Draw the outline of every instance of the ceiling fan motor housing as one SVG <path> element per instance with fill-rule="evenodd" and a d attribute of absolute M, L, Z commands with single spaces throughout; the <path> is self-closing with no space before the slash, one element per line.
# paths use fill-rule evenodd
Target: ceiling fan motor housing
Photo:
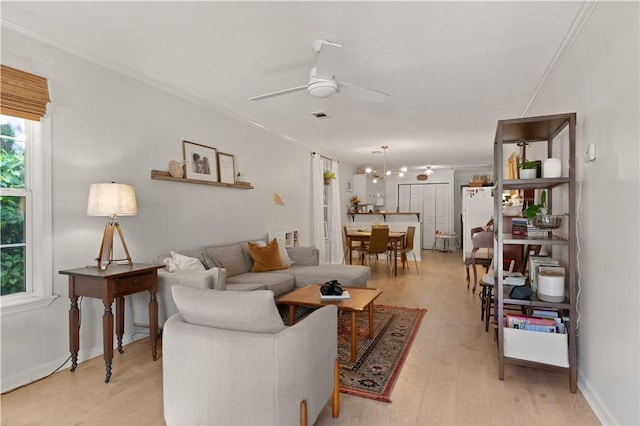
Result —
<path fill-rule="evenodd" d="M 312 78 L 307 86 L 307 90 L 308 94 L 314 97 L 319 98 L 326 98 L 332 95 L 337 92 L 338 86 L 336 80 L 333 78 L 329 80 L 325 79 L 317 78 Z"/>

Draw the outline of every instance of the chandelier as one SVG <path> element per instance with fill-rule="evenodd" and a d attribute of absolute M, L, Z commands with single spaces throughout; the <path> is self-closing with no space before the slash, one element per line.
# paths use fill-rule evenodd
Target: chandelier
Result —
<path fill-rule="evenodd" d="M 402 178 L 407 170 L 407 167 L 402 167 L 399 169 L 386 169 L 386 151 L 389 147 L 385 145 L 381 146 L 383 155 L 383 165 L 382 170 L 378 170 L 367 167 L 365 170 L 366 173 L 373 176 L 373 183 L 377 183 L 379 179 L 383 181 L 387 178 L 385 177 L 394 175 Z"/>

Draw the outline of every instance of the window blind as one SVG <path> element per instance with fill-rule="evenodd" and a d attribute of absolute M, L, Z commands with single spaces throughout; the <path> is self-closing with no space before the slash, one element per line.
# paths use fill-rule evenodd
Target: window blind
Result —
<path fill-rule="evenodd" d="M 48 80 L 45 78 L 0 64 L 0 112 L 4 114 L 37 121 L 46 114 L 46 105 L 50 101 L 48 89 Z"/>

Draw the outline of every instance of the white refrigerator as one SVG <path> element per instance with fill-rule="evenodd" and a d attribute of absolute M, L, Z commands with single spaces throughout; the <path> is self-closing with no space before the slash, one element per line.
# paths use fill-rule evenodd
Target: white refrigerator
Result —
<path fill-rule="evenodd" d="M 486 186 L 482 187 L 462 187 L 462 225 L 463 259 L 470 254 L 473 247 L 471 240 L 471 235 L 470 230 L 475 227 L 481 227 L 485 226 L 493 216 L 494 186 Z"/>

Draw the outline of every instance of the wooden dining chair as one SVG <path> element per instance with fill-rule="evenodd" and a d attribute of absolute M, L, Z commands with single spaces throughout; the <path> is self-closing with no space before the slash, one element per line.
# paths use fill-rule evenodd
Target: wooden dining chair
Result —
<path fill-rule="evenodd" d="M 343 227 L 343 248 L 344 254 L 343 259 L 343 263 L 346 264 L 348 263 L 351 253 L 357 251 L 360 258 L 362 257 L 362 253 L 361 248 L 365 245 L 360 242 L 356 241 L 352 241 L 349 244 L 348 232 L 348 228 L 345 224 Z"/>
<path fill-rule="evenodd" d="M 367 259 L 367 264 L 371 269 L 371 258 L 380 254 L 387 254 L 387 265 L 390 260 L 388 245 L 389 239 L 389 227 L 386 228 L 372 228 L 371 232 L 371 236 L 367 247 L 363 247 L 361 252 Z"/>
<path fill-rule="evenodd" d="M 417 274 L 419 274 L 417 259 L 413 250 L 414 246 L 414 240 L 416 228 L 415 226 L 408 226 L 403 246 L 398 251 L 399 256 L 400 254 L 403 270 L 405 267 L 405 265 L 408 261 L 407 254 L 411 253 L 413 256 Z M 393 246 L 389 249 L 393 250 Z"/>
<path fill-rule="evenodd" d="M 493 249 L 494 243 L 494 236 L 493 231 L 479 231 L 472 234 L 472 241 L 473 247 L 470 258 L 470 263 L 473 269 L 473 282 L 472 293 L 476 294 L 475 293 L 477 285 L 477 275 L 476 262 L 475 260 L 477 252 L 482 248 L 489 248 Z M 468 280 L 468 288 L 470 287 L 470 283 Z"/>

